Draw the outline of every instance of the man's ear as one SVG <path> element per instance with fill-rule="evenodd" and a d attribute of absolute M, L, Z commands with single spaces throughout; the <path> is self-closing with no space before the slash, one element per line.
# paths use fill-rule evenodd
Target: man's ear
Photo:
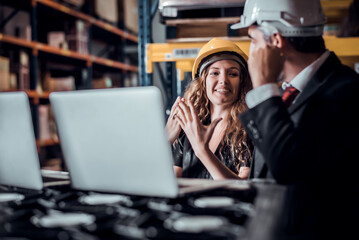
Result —
<path fill-rule="evenodd" d="M 273 35 L 272 33 L 272 46 L 274 46 L 279 48 L 283 48 L 283 47 L 285 44 L 284 38 L 279 34 L 278 33 L 274 33 Z"/>

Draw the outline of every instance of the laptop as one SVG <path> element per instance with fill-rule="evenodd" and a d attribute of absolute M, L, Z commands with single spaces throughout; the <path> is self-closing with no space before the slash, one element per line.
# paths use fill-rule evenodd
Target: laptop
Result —
<path fill-rule="evenodd" d="M 54 92 L 50 94 L 50 99 L 60 140 L 65 162 L 70 174 L 71 184 L 74 189 L 92 191 L 109 192 L 143 196 L 166 197 L 173 198 L 195 192 L 204 191 L 221 187 L 227 184 L 226 181 L 200 180 L 194 180 L 194 185 L 187 179 L 185 188 L 180 188 L 173 169 L 173 161 L 171 149 L 165 130 L 165 117 L 162 96 L 158 87 L 150 86 L 148 87 L 114 88 L 110 89 L 83 90 L 64 92 Z"/>
<path fill-rule="evenodd" d="M 23 190 L 33 190 L 37 191 L 43 189 L 44 185 L 40 168 L 39 156 L 37 150 L 32 118 L 28 96 L 25 92 L 1 92 L 0 95 L 0 184 L 7 187 L 12 187 L 19 188 Z"/>

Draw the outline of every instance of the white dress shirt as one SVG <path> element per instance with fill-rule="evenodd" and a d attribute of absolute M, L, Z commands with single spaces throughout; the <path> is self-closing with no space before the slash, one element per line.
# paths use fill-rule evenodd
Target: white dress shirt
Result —
<path fill-rule="evenodd" d="M 299 90 L 301 93 L 309 81 L 328 57 L 330 53 L 327 49 L 319 58 L 309 65 L 293 78 L 289 83 L 283 81 L 282 88 L 284 89 L 288 86 L 292 86 Z M 252 108 L 270 98 L 274 96 L 281 96 L 281 93 L 278 87 L 278 84 L 274 83 L 268 83 L 253 89 L 247 93 L 246 97 L 246 101 L 248 108 Z M 297 98 L 301 94 L 298 94 Z"/>

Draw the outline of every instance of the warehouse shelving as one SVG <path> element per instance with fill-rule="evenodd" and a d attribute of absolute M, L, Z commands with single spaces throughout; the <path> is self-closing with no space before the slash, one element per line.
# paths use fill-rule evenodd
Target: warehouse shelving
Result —
<path fill-rule="evenodd" d="M 23 39 L 11 36 L 0 34 L 0 42 L 8 43 L 9 44 L 18 46 L 31 49 L 35 52 L 44 52 L 49 53 L 55 55 L 59 55 L 64 57 L 69 58 L 80 60 L 86 62 L 89 67 L 93 64 L 97 64 L 113 68 L 115 68 L 127 71 L 132 71 L 137 72 L 139 67 L 116 61 L 91 55 L 83 54 L 78 53 L 74 51 L 52 47 L 46 44 L 36 42 L 32 41 L 23 40 Z"/>
<path fill-rule="evenodd" d="M 54 144 L 58 144 L 58 140 L 48 139 L 39 140 L 39 127 L 38 110 L 39 104 L 49 105 L 49 96 L 51 92 L 42 90 L 40 81 L 44 70 L 48 68 L 48 64 L 55 63 L 56 67 L 61 71 L 61 65 L 68 66 L 74 70 L 63 69 L 66 71 L 82 71 L 79 75 L 85 72 L 83 79 L 76 80 L 76 89 L 85 89 L 92 88 L 92 80 L 96 75 L 105 74 L 111 74 L 116 75 L 116 87 L 124 85 L 123 80 L 127 74 L 138 74 L 139 70 L 136 62 L 125 59 L 126 54 L 124 50 L 127 46 L 137 46 L 138 42 L 138 36 L 120 27 L 121 23 L 111 23 L 97 18 L 90 7 L 80 9 L 70 5 L 67 5 L 63 2 L 51 0 L 0 0 L 0 6 L 7 6 L 12 11 L 7 19 L 0 23 L 0 49 L 12 51 L 16 52 L 24 49 L 29 55 L 30 71 L 30 89 L 18 89 L 26 92 L 30 100 L 32 111 L 35 134 L 39 148 Z M 51 31 L 50 27 L 46 24 L 57 21 L 58 22 L 75 21 L 82 20 L 88 29 L 88 54 L 84 54 L 73 50 L 62 49 L 48 45 L 45 38 L 47 30 Z M 31 39 L 25 39 L 15 36 L 3 33 L 2 29 L 19 11 L 23 11 L 29 15 L 29 26 L 31 26 Z M 103 56 L 109 52 L 103 50 L 101 55 L 92 51 L 91 45 L 94 41 L 99 42 L 107 48 L 115 49 L 116 53 L 111 56 Z M 84 4 L 91 4 L 88 0 Z M 120 78 L 122 82 L 117 81 Z"/>

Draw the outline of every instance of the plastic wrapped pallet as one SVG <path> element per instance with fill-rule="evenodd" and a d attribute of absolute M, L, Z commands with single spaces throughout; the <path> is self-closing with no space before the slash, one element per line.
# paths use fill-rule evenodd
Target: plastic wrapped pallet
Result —
<path fill-rule="evenodd" d="M 77 52 L 83 54 L 88 54 L 88 31 L 87 26 L 85 22 L 80 20 L 78 20 L 71 24 L 71 27 L 67 36 L 68 47 L 69 49 Z"/>

